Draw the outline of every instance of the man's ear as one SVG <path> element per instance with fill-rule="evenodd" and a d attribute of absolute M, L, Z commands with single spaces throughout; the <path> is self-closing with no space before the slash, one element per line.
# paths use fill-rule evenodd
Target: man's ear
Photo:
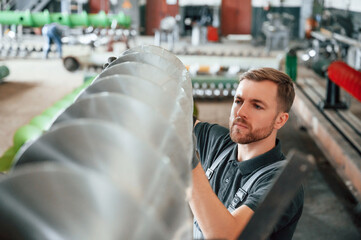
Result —
<path fill-rule="evenodd" d="M 285 112 L 281 112 L 277 114 L 276 120 L 274 124 L 274 128 L 278 130 L 278 129 L 282 128 L 287 121 L 289 117 L 289 114 Z"/>

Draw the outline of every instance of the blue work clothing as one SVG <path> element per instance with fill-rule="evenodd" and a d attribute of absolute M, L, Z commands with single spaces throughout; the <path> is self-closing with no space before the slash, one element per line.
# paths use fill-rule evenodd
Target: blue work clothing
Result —
<path fill-rule="evenodd" d="M 59 26 L 58 26 L 55 24 L 48 24 L 43 27 L 43 34 L 46 38 L 46 44 L 44 48 L 44 57 L 47 58 L 50 51 L 51 45 L 53 43 L 55 43 L 57 47 L 57 50 L 59 58 L 62 58 L 62 44 L 61 39 L 62 31 Z"/>

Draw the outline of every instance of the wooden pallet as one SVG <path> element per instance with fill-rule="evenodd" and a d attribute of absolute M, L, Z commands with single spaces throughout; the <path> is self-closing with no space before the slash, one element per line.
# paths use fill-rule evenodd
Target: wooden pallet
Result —
<path fill-rule="evenodd" d="M 325 96 L 325 89 L 318 84 L 313 78 L 297 79 L 295 104 L 294 102 L 293 110 L 302 122 L 304 126 L 310 130 L 309 132 L 315 139 L 320 148 L 349 188 L 354 196 L 361 202 L 361 121 L 348 110 L 320 110 L 318 106 Z"/>

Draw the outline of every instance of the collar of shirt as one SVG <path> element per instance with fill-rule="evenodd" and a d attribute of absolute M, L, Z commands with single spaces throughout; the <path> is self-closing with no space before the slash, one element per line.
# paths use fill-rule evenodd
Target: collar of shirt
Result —
<path fill-rule="evenodd" d="M 242 175 L 245 175 L 250 173 L 262 167 L 273 163 L 285 159 L 285 157 L 281 151 L 281 145 L 280 141 L 276 138 L 276 146 L 269 151 L 265 153 L 255 157 L 251 159 L 240 162 L 237 161 L 238 150 L 237 143 L 236 146 L 233 150 L 230 159 L 227 161 L 237 164 L 239 169 L 240 169 Z"/>

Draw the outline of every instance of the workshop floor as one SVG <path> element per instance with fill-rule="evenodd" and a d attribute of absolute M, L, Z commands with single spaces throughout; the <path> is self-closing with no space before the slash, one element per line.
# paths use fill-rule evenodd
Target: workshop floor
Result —
<path fill-rule="evenodd" d="M 282 142 L 283 149 L 286 154 L 291 148 L 295 148 L 307 154 L 312 154 L 318 162 L 317 168 L 310 175 L 304 184 L 305 192 L 305 205 L 303 214 L 293 239 L 317 239 L 321 240 L 346 239 L 361 239 L 361 225 L 356 213 L 356 205 L 352 198 L 347 192 L 321 152 L 305 130 L 300 127 L 296 116 L 292 113 L 289 123 L 280 131 L 279 136 Z M 30 119 L 39 114 L 48 107 L 78 86 L 82 84 L 85 71 L 79 71 L 71 74 L 64 69 L 61 60 L 57 59 L 44 60 L 40 59 L 25 60 L 21 59 L 3 60 L 0 65 L 7 65 L 10 70 L 10 74 L 0 86 L 0 157 L 12 144 L 12 137 L 17 128 L 29 122 Z M 203 101 L 196 101 L 199 112 L 199 120 L 227 125 L 232 100 L 218 101 Z M 220 44 L 208 44 L 201 46 L 202 50 L 231 52 L 233 49 L 250 51 L 250 44 L 245 44 L 241 42 Z M 299 75 L 313 75 L 303 68 L 299 68 Z M 146 38 L 143 40 L 138 38 L 138 43 L 152 43 L 152 39 Z M 190 43 L 184 42 L 177 46 L 181 50 Z M 189 47 L 191 51 L 197 48 Z M 354 111 L 359 111 L 360 107 Z"/>

